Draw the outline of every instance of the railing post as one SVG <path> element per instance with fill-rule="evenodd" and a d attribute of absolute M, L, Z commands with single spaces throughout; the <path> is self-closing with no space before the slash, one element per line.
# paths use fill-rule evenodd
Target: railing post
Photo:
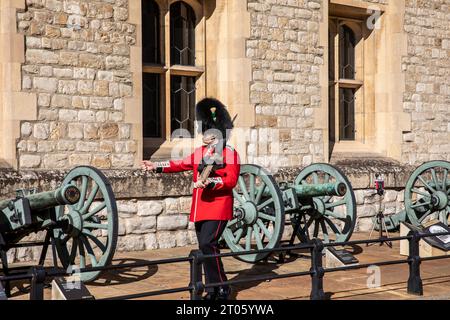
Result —
<path fill-rule="evenodd" d="M 202 294 L 204 290 L 204 285 L 202 281 L 202 267 L 204 258 L 202 252 L 198 250 L 192 250 L 189 256 L 193 260 L 190 260 L 190 282 L 189 286 L 191 287 L 190 296 L 190 300 L 202 300 Z"/>
<path fill-rule="evenodd" d="M 412 236 L 409 240 L 409 256 L 408 260 L 409 268 L 409 275 L 407 291 L 409 294 L 421 296 L 423 295 L 423 287 L 422 280 L 420 274 L 420 267 L 421 261 L 419 249 L 419 243 L 421 239 L 419 231 L 411 231 L 408 236 Z"/>
<path fill-rule="evenodd" d="M 312 280 L 311 292 L 310 297 L 311 300 L 325 300 L 325 294 L 323 290 L 323 278 L 325 273 L 322 264 L 322 254 L 324 246 L 321 240 L 317 239 L 313 239 L 312 243 L 314 247 L 311 250 L 311 267 L 310 271 L 312 272 L 311 276 Z"/>
<path fill-rule="evenodd" d="M 30 300 L 44 300 L 44 288 L 46 276 L 46 272 L 44 268 L 40 266 L 37 266 L 32 268 L 31 273 L 32 277 L 31 281 L 31 285 Z"/>

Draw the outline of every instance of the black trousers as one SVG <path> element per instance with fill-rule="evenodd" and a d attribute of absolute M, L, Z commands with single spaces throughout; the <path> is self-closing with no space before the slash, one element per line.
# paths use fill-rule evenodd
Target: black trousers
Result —
<path fill-rule="evenodd" d="M 212 254 L 221 254 L 218 246 L 218 242 L 227 224 L 227 221 L 202 221 L 194 223 L 197 236 L 199 247 L 203 254 L 207 255 Z M 213 283 L 218 283 L 227 281 L 222 262 L 220 258 L 210 258 L 205 260 L 203 266 L 204 266 L 205 280 L 206 284 Z M 209 288 L 206 291 L 211 293 L 219 289 Z"/>

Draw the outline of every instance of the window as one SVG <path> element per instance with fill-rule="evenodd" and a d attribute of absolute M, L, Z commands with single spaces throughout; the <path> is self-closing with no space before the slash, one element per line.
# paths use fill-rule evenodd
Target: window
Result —
<path fill-rule="evenodd" d="M 142 45 L 143 73 L 143 80 L 142 84 L 143 90 L 143 133 L 144 139 L 149 138 L 162 138 L 162 124 L 161 101 L 161 88 L 162 78 L 158 69 L 150 66 L 160 65 L 161 61 L 160 34 L 161 34 L 160 17 L 160 11 L 158 6 L 154 0 L 142 0 L 142 38 L 143 36 Z"/>
<path fill-rule="evenodd" d="M 203 68 L 197 65 L 197 61 L 204 59 L 197 59 L 198 48 L 196 48 L 197 26 L 202 17 L 197 12 L 191 5 L 196 5 L 190 1 L 148 0 L 142 0 L 142 32 L 143 86 L 143 119 L 144 157 L 150 157 L 164 143 L 172 138 L 186 137 L 187 132 L 192 138 L 194 134 L 195 108 L 197 92 L 197 82 L 204 72 Z"/>
<path fill-rule="evenodd" d="M 329 116 L 330 140 L 332 144 L 347 141 L 356 141 L 363 142 L 364 138 L 364 122 L 363 115 L 364 111 L 363 90 L 364 79 L 362 65 L 362 46 L 358 46 L 362 41 L 362 22 L 358 22 L 354 20 L 349 21 L 344 19 L 334 18 L 330 18 L 329 43 Z"/>
<path fill-rule="evenodd" d="M 340 73 L 340 78 L 345 79 L 355 79 L 355 58 L 356 42 L 355 35 L 352 29 L 343 24 L 339 31 L 339 49 L 340 55 L 339 59 Z"/>
<path fill-rule="evenodd" d="M 172 65 L 178 64 L 179 65 L 186 65 L 195 66 L 195 14 L 192 8 L 184 2 L 177 2 L 171 5 L 170 14 L 171 28 L 171 61 Z"/>
<path fill-rule="evenodd" d="M 142 0 L 142 19 L 143 35 L 143 64 L 157 64 L 161 63 L 160 40 L 160 13 L 159 8 L 155 1 L 149 0 Z"/>
<path fill-rule="evenodd" d="M 192 135 L 194 131 L 195 111 L 195 77 L 175 76 L 171 76 L 171 113 L 172 117 L 171 122 L 172 133 L 178 130 L 187 130 Z"/>

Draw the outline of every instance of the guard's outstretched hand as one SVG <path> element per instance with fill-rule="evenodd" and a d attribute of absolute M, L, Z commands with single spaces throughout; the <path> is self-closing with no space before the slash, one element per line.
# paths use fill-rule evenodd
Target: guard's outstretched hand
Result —
<path fill-rule="evenodd" d="M 154 163 L 150 161 L 142 161 L 142 166 L 141 164 L 142 170 L 147 171 L 155 171 L 156 169 L 156 167 Z"/>

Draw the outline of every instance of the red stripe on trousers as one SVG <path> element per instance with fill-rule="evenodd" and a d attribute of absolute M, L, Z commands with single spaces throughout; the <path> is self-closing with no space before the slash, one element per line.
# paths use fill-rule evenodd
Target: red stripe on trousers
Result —
<path fill-rule="evenodd" d="M 220 281 L 223 282 L 223 281 L 220 270 L 219 257 L 216 257 L 216 262 L 218 270 L 219 278 L 220 276 Z M 214 238 L 216 239 L 221 226 L 222 221 L 220 221 Z M 215 254 L 217 254 L 216 247 L 217 246 L 213 246 Z"/>

